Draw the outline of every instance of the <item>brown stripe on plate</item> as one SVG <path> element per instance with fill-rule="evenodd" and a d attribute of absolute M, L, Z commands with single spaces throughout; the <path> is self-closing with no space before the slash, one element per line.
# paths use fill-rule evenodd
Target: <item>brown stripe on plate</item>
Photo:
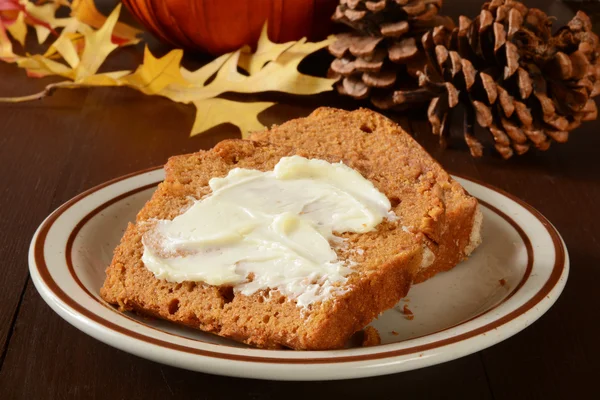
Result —
<path fill-rule="evenodd" d="M 512 195 L 483 182 L 469 178 L 461 177 L 486 187 L 511 199 L 526 209 L 542 223 L 552 239 L 555 251 L 555 263 L 549 278 L 541 289 L 529 301 L 510 313 L 486 325 L 453 337 L 409 348 L 362 355 L 322 358 L 290 359 L 228 354 L 198 349 L 169 342 L 140 334 L 108 321 L 86 309 L 65 293 L 52 278 L 45 261 L 44 252 L 44 244 L 50 228 L 60 215 L 82 199 L 111 184 L 161 168 L 154 167 L 117 178 L 95 187 L 73 198 L 53 212 L 42 225 L 34 243 L 34 258 L 41 278 L 54 295 L 75 311 L 93 321 L 105 327 L 138 340 L 166 348 L 203 356 L 240 361 L 289 364 L 335 363 L 361 361 L 393 357 L 421 352 L 462 341 L 494 329 L 518 317 L 532 308 L 546 297 L 558 281 L 565 267 L 565 254 L 561 238 L 548 220 L 533 207 Z M 488 203 L 481 201 L 482 204 L 505 219 L 518 231 L 527 247 L 528 265 L 523 278 L 517 287 L 503 302 L 515 294 L 522 286 L 530 274 L 533 261 L 533 252 L 529 238 L 518 224 L 504 213 Z M 96 213 L 123 198 L 155 186 L 158 182 L 122 194 L 96 208 L 80 221 L 71 233 L 67 244 L 72 250 L 75 229 L 79 230 Z M 74 272 L 72 262 L 68 262 L 69 271 L 80 287 L 95 300 L 100 301 L 84 287 Z M 256 349 L 247 349 L 247 351 L 265 351 Z M 343 354 L 344 350 L 333 351 Z M 67 260 L 71 258 L 69 250 Z"/>

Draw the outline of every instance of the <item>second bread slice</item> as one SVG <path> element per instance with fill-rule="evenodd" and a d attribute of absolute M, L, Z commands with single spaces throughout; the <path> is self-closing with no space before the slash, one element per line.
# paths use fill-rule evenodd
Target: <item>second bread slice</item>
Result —
<path fill-rule="evenodd" d="M 360 109 L 352 112 L 330 108 L 319 108 L 306 118 L 295 119 L 266 131 L 253 134 L 251 140 L 265 141 L 319 154 L 326 154 L 339 159 L 385 189 L 392 203 L 401 204 L 396 211 L 404 228 L 420 236 L 428 249 L 421 267 L 413 281 L 421 282 L 440 272 L 448 270 L 467 257 L 481 242 L 482 215 L 476 199 L 468 194 L 413 138 L 394 122 L 377 113 L 367 109 Z"/>

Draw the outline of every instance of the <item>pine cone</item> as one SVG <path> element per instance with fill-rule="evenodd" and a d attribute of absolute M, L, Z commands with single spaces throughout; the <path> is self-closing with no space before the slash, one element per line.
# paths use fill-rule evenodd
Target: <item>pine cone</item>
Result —
<path fill-rule="evenodd" d="M 337 22 L 343 22 L 354 28 L 358 32 L 339 34 L 336 41 L 329 48 L 330 53 L 336 57 L 330 68 L 331 75 L 341 78 L 336 87 L 339 93 L 358 99 L 370 98 L 375 106 L 382 109 L 398 108 L 399 101 L 404 103 L 404 99 L 395 99 L 394 92 L 416 89 L 418 84 L 418 72 L 423 70 L 426 59 L 421 47 L 421 36 L 432 28 L 442 24 L 451 29 L 454 25 L 449 18 L 436 15 L 443 0 L 341 0 L 339 5 L 332 19 Z M 410 90 L 411 105 L 419 101 L 426 103 L 429 99 L 424 90 Z"/>
<path fill-rule="evenodd" d="M 598 36 L 592 32 L 590 19 L 581 11 L 565 26 L 552 35 L 552 19 L 538 9 L 529 9 L 519 2 L 511 0 L 494 0 L 483 5 L 481 13 L 473 21 L 460 16 L 458 28 L 451 30 L 437 28 L 423 36 L 422 43 L 430 62 L 420 76 L 421 95 L 424 89 L 433 94 L 428 111 L 428 117 L 433 129 L 443 143 L 448 132 L 449 111 L 461 103 L 465 109 L 464 138 L 473 156 L 478 157 L 483 154 L 483 145 L 473 134 L 474 120 L 492 134 L 496 150 L 506 159 L 516 153 L 520 155 L 528 151 L 532 145 L 541 150 L 548 150 L 552 140 L 561 143 L 567 141 L 569 133 L 584 121 L 596 119 L 597 109 L 593 97 L 600 93 L 600 60 Z M 411 99 L 408 92 L 404 99 Z"/>
<path fill-rule="evenodd" d="M 409 31 L 412 23 L 412 28 L 430 28 L 442 24 L 444 18 L 437 15 L 442 5 L 443 0 L 341 0 L 332 18 L 334 21 L 344 23 L 362 34 L 374 36 L 388 36 L 397 37 Z"/>

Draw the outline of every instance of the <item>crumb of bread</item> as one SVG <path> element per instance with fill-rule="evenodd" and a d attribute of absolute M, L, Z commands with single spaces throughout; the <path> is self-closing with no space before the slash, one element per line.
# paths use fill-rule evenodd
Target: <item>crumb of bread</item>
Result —
<path fill-rule="evenodd" d="M 362 347 L 366 347 L 373 346 L 381 344 L 381 341 L 380 336 L 378 332 L 375 328 L 371 326 L 367 326 L 363 331 L 364 331 L 364 336 L 362 344 Z"/>
<path fill-rule="evenodd" d="M 412 320 L 414 319 L 414 315 L 412 311 L 410 310 L 406 304 L 405 304 L 403 308 L 403 314 L 404 314 L 406 319 L 408 320 Z"/>

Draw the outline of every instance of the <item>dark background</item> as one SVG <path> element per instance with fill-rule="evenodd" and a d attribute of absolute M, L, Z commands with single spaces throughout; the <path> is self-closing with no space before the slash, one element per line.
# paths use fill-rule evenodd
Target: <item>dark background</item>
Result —
<path fill-rule="evenodd" d="M 553 145 L 549 152 L 529 154 L 506 162 L 490 153 L 484 159 L 473 160 L 460 142 L 444 152 L 439 148 L 422 115 L 409 121 L 405 115 L 392 115 L 450 171 L 491 183 L 527 201 L 547 216 L 562 234 L 571 255 L 571 273 L 565 291 L 552 309 L 531 327 L 492 348 L 440 365 L 390 376 L 334 382 L 276 382 L 228 378 L 197 373 L 157 364 L 109 347 L 75 329 L 51 311 L 38 294 L 28 276 L 27 251 L 34 230 L 50 212 L 76 194 L 112 178 L 147 167 L 164 163 L 168 156 L 209 147 L 224 138 L 237 135 L 235 127 L 222 125 L 201 136 L 189 138 L 195 108 L 157 97 L 146 96 L 124 87 L 86 90 L 62 90 L 41 101 L 0 106 L 0 399 L 112 398 L 116 399 L 219 398 L 283 399 L 288 398 L 414 398 L 509 399 L 587 398 L 598 391 L 599 328 L 600 235 L 599 122 L 589 122 L 573 133 L 567 145 Z M 358 104 L 329 95 L 277 98 L 283 103 L 260 115 L 266 125 L 305 115 L 321 104 L 354 109 Z M 35 93 L 56 78 L 30 79 L 15 66 L 0 62 L 0 96 L 15 96 Z M 573 7 L 597 7 L 597 3 L 545 1 L 525 1 L 558 16 L 558 24 L 573 16 Z M 133 68 L 141 59 L 141 47 L 120 50 L 106 65 L 112 69 Z M 445 0 L 444 12 L 453 16 L 463 13 L 472 17 L 479 11 L 477 2 L 465 0 Z M 186 59 L 187 65 L 198 65 L 206 59 L 198 56 Z M 109 11 L 116 2 L 99 1 L 101 10 Z M 159 53 L 167 50 L 149 38 L 153 50 Z"/>

